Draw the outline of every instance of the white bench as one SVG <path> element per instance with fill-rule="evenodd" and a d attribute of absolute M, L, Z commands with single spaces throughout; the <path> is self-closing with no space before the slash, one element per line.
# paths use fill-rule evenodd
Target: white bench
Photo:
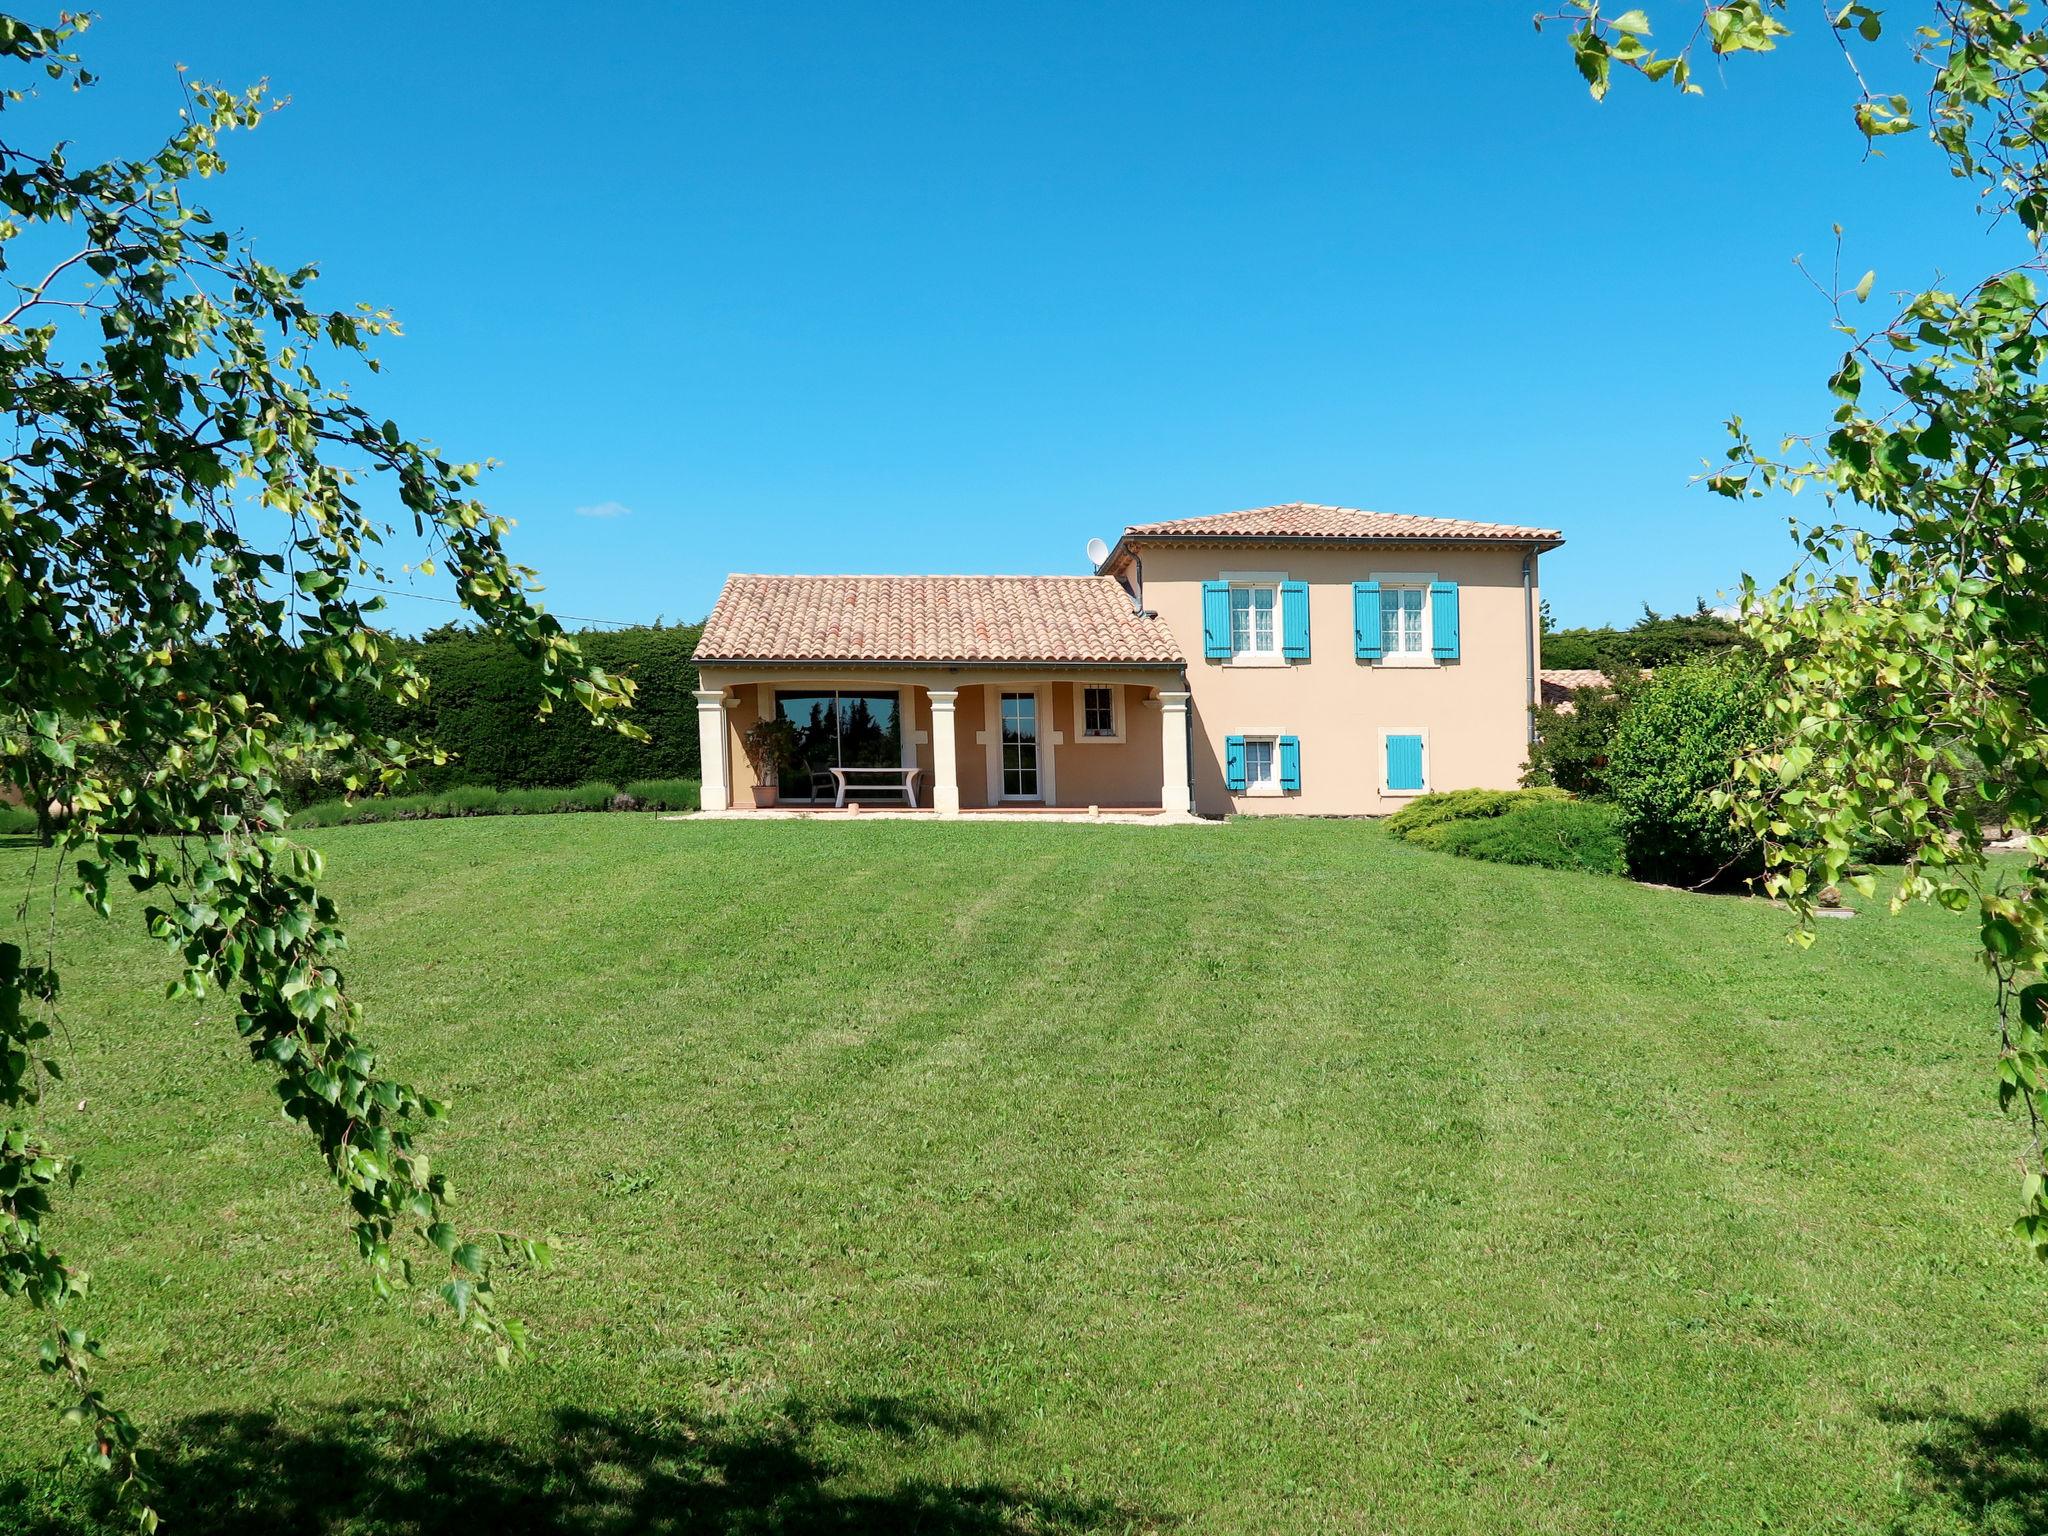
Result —
<path fill-rule="evenodd" d="M 923 770 L 918 767 L 833 767 L 828 770 L 836 782 L 837 789 L 834 806 L 842 809 L 847 804 L 850 777 L 878 780 L 878 787 L 899 790 L 906 806 L 913 807 L 917 804 L 917 782 Z"/>

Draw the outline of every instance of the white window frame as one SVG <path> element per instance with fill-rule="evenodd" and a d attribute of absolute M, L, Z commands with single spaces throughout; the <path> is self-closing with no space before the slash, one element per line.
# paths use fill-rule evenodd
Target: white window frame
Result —
<path fill-rule="evenodd" d="M 1030 687 L 1004 686 L 999 682 L 989 687 L 991 729 L 989 733 L 989 748 L 992 758 L 990 777 L 996 789 L 996 803 L 1051 803 L 1051 789 L 1047 768 L 1047 741 L 1051 723 L 1046 717 L 1046 697 L 1041 690 Z M 1032 703 L 1035 791 L 1030 794 L 1011 794 L 1006 787 L 1006 775 L 1002 761 L 1004 720 L 1003 705 L 1005 694 L 1031 698 Z"/>
<path fill-rule="evenodd" d="M 1290 732 L 1267 728 L 1257 728 L 1229 733 L 1241 738 L 1247 745 L 1245 789 L 1233 792 L 1247 798 L 1281 797 L 1289 793 L 1282 785 L 1281 738 Z M 1271 745 L 1272 779 L 1265 784 L 1255 785 L 1250 778 L 1249 746 L 1253 742 L 1265 742 Z"/>
<path fill-rule="evenodd" d="M 1228 584 L 1229 590 L 1271 588 L 1273 595 L 1273 648 L 1270 652 L 1258 651 L 1236 652 L 1233 632 L 1233 653 L 1225 660 L 1224 665 L 1244 667 L 1283 667 L 1289 665 L 1285 652 L 1285 628 L 1284 585 L 1290 579 L 1286 571 L 1223 571 L 1217 578 Z M 1226 624 L 1231 621 L 1228 596 L 1226 602 Z"/>
<path fill-rule="evenodd" d="M 1391 573 L 1373 572 L 1370 579 L 1379 584 L 1383 606 L 1389 590 L 1420 589 L 1422 595 L 1421 622 L 1422 645 L 1419 652 L 1389 652 L 1382 646 L 1378 665 L 1390 667 L 1437 667 L 1441 665 L 1434 653 L 1434 624 L 1432 586 L 1439 578 L 1436 573 Z"/>
<path fill-rule="evenodd" d="M 1074 728 L 1070 738 L 1072 744 L 1123 744 L 1126 739 L 1126 704 L 1123 684 L 1076 681 L 1073 685 L 1073 714 Z M 1092 735 L 1087 732 L 1086 695 L 1089 688 L 1107 688 L 1111 696 L 1111 710 L 1114 729 L 1110 734 Z"/>
<path fill-rule="evenodd" d="M 1416 726 L 1391 726 L 1380 729 L 1377 763 L 1377 776 L 1380 795 L 1389 798 L 1411 798 L 1432 793 L 1431 743 L 1428 728 Z M 1396 735 L 1420 737 L 1421 744 L 1422 786 L 1415 789 L 1394 789 L 1387 785 L 1387 745 L 1389 738 Z"/>

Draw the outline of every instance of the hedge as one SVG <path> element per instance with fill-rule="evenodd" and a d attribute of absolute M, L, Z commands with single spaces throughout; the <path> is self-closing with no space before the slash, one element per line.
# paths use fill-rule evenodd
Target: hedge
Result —
<path fill-rule="evenodd" d="M 695 778 L 699 770 L 696 704 L 697 669 L 690 660 L 702 625 L 579 632 L 577 640 L 588 662 L 632 678 L 638 684 L 633 720 L 650 734 L 647 742 L 633 742 L 594 727 L 574 704 L 562 704 L 544 721 L 535 719 L 540 693 L 531 665 L 505 643 L 460 628 L 433 632 L 406 647 L 431 681 L 427 703 L 417 711 L 389 707 L 379 725 L 388 733 L 421 730 L 454 756 L 449 765 L 421 770 L 418 782 L 432 790 L 470 782 L 501 789 L 575 786 L 592 782 Z"/>
<path fill-rule="evenodd" d="M 622 788 L 610 782 L 596 782 L 565 788 L 534 788 L 500 791 L 477 785 L 461 785 L 418 794 L 366 798 L 358 800 L 332 799 L 306 806 L 290 818 L 292 828 L 313 828 L 407 820 L 503 815 L 627 811 L 689 812 L 699 809 L 699 783 L 693 779 L 632 781 Z"/>

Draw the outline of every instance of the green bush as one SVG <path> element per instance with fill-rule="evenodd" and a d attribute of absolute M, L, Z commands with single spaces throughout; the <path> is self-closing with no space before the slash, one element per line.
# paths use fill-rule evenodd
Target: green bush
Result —
<path fill-rule="evenodd" d="M 39 831 L 38 819 L 34 810 L 28 806 L 0 804 L 0 835 L 34 835 Z"/>
<path fill-rule="evenodd" d="M 1386 826 L 1395 837 L 1433 847 L 1440 828 L 1457 822 L 1498 817 L 1520 805 L 1565 799 L 1564 791 L 1549 787 L 1517 790 L 1464 789 L 1421 796 L 1387 819 Z"/>
<path fill-rule="evenodd" d="M 637 691 L 631 719 L 651 734 L 649 742 L 633 742 L 593 725 L 581 709 L 564 705 L 542 720 L 535 718 L 540 695 L 533 666 L 502 641 L 461 629 L 437 631 L 405 647 L 431 682 L 426 703 L 418 708 L 384 704 L 377 725 L 385 735 L 426 735 L 453 755 L 448 765 L 420 769 L 418 780 L 432 790 L 470 782 L 503 789 L 690 777 L 699 770 L 696 702 L 697 669 L 690 659 L 701 625 L 579 633 L 576 637 L 587 662 L 634 679 Z"/>
<path fill-rule="evenodd" d="M 1618 809 L 1600 802 L 1529 798 L 1494 817 L 1437 823 L 1429 845 L 1457 855 L 1501 863 L 1619 875 L 1627 873 Z"/>
<path fill-rule="evenodd" d="M 302 828 L 469 816 L 656 810 L 696 811 L 699 803 L 698 784 L 692 780 L 639 780 L 624 791 L 612 783 L 601 781 L 565 788 L 531 788 L 500 791 L 477 785 L 460 785 L 416 794 L 366 798 L 353 802 L 333 798 L 305 807 L 291 818 L 292 827 Z"/>
<path fill-rule="evenodd" d="M 1608 789 L 1621 815 L 1621 830 L 1630 872 L 1638 878 L 1687 885 L 1754 872 L 1761 864 L 1755 839 L 1709 802 L 1712 791 L 1730 784 L 1734 758 L 1759 741 L 1765 728 L 1763 676 L 1754 662 L 1739 658 L 1706 658 L 1659 670 L 1633 697 L 1614 735 L 1607 772 Z"/>
<path fill-rule="evenodd" d="M 1526 785 L 1554 786 L 1580 796 L 1602 796 L 1608 791 L 1607 772 L 1614 735 L 1633 698 L 1644 682 L 1640 670 L 1617 667 L 1605 684 L 1574 690 L 1570 710 L 1547 706 L 1536 711 L 1536 740 L 1531 746 L 1522 782 Z"/>

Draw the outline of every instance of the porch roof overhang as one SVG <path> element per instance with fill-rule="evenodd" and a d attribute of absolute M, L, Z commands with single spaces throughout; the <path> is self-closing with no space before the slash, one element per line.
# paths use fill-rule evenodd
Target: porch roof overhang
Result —
<path fill-rule="evenodd" d="M 861 659 L 822 659 L 811 657 L 782 658 L 698 658 L 700 671 L 783 672 L 848 672 L 871 673 L 884 670 L 922 675 L 965 673 L 982 674 L 1038 672 L 1059 674 L 1135 671 L 1174 675 L 1184 670 L 1185 662 L 1113 660 L 1089 661 L 1059 660 L 1003 660 L 940 661 L 893 658 Z"/>
<path fill-rule="evenodd" d="M 1181 667 L 1185 659 L 1169 628 L 1154 614 L 1138 612 L 1122 585 L 1106 577 L 908 576 L 824 576 L 734 575 L 727 580 L 693 655 L 700 667 L 1022 668 Z"/>

